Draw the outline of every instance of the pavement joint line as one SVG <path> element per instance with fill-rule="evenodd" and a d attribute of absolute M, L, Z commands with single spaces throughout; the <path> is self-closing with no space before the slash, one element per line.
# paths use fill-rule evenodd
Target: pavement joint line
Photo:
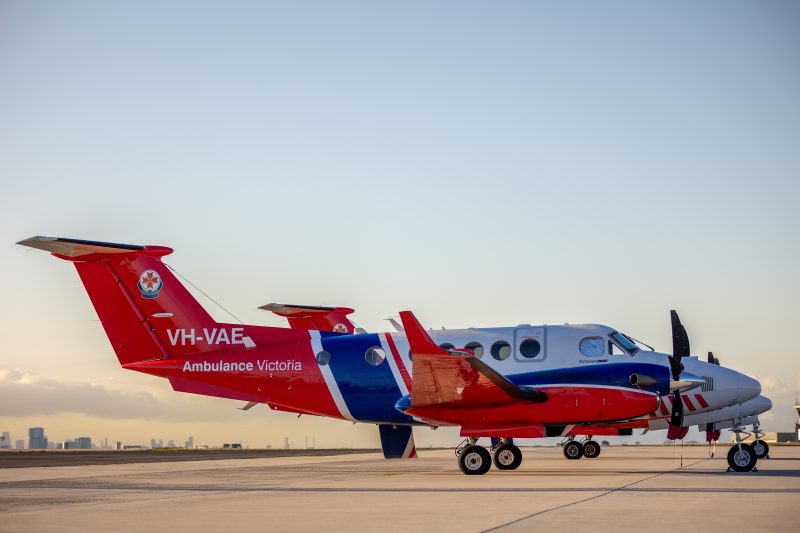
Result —
<path fill-rule="evenodd" d="M 482 530 L 481 533 L 488 533 L 493 531 L 497 531 L 501 529 L 540 515 L 554 511 L 560 510 L 568 507 L 597 499 L 616 492 L 623 491 L 628 488 L 639 483 L 659 477 L 663 475 L 681 470 L 687 467 L 702 463 L 711 460 L 711 458 L 705 458 L 694 463 L 683 465 L 677 468 L 650 476 L 593 496 L 540 511 L 525 516 L 488 529 Z"/>

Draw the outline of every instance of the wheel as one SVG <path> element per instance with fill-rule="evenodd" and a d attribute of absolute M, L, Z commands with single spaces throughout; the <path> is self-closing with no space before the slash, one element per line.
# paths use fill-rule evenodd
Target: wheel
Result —
<path fill-rule="evenodd" d="M 586 458 L 595 458 L 599 456 L 601 451 L 601 447 L 600 444 L 593 440 L 589 440 L 583 444 L 583 453 Z"/>
<path fill-rule="evenodd" d="M 483 447 L 475 445 L 471 445 L 466 447 L 459 455 L 458 459 L 460 468 L 463 473 L 469 475 L 483 475 L 490 469 L 492 460 L 489 452 Z"/>
<path fill-rule="evenodd" d="M 769 451 L 769 447 L 767 443 L 761 440 L 756 440 L 752 445 L 753 450 L 758 460 L 759 459 L 763 459 L 768 455 Z"/>
<path fill-rule="evenodd" d="M 742 443 L 741 448 L 737 445 L 735 443 L 730 449 L 727 455 L 727 460 L 731 469 L 738 472 L 749 472 L 754 468 L 757 461 L 757 457 L 752 447 L 748 444 Z"/>
<path fill-rule="evenodd" d="M 493 459 L 494 464 L 498 470 L 513 470 L 519 467 L 522 461 L 522 457 L 521 450 L 516 445 L 509 443 L 501 445 L 495 449 Z"/>
<path fill-rule="evenodd" d="M 574 441 L 570 441 L 564 445 L 563 450 L 564 455 L 567 459 L 576 460 L 581 458 L 584 453 L 584 449 L 583 445 L 578 442 L 573 440 Z"/>

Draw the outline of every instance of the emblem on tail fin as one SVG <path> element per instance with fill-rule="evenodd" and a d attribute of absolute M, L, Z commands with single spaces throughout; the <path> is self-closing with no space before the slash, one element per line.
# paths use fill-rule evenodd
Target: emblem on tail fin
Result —
<path fill-rule="evenodd" d="M 163 283 L 161 278 L 155 270 L 145 270 L 140 276 L 137 286 L 141 292 L 141 296 L 146 299 L 153 299 L 157 298 L 160 291 L 163 287 Z"/>

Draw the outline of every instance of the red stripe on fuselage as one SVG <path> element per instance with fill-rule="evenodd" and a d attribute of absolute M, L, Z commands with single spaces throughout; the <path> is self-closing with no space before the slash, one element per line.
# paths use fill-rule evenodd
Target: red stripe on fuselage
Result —
<path fill-rule="evenodd" d="M 386 333 L 385 336 L 390 349 L 390 351 L 396 363 L 402 378 L 407 388 L 410 392 L 412 388 L 412 380 L 402 359 L 399 354 L 393 339 L 390 333 Z"/>
<path fill-rule="evenodd" d="M 695 411 L 696 409 L 692 402 L 691 401 L 689 396 L 688 395 L 682 397 L 684 404 L 688 407 L 690 411 Z"/>
<path fill-rule="evenodd" d="M 695 394 L 697 395 L 694 395 L 696 400 L 701 407 L 705 409 L 706 408 L 708 408 L 708 404 L 705 400 L 700 394 Z"/>

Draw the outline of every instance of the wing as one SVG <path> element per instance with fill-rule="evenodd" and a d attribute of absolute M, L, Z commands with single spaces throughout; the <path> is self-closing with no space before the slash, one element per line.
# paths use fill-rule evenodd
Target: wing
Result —
<path fill-rule="evenodd" d="M 399 313 L 410 347 L 413 359 L 412 380 L 413 386 L 409 405 L 412 409 L 430 406 L 468 408 L 487 407 L 518 402 L 544 402 L 548 397 L 542 392 L 535 389 L 516 385 L 507 378 L 484 363 L 467 350 L 444 350 L 435 344 L 410 310 Z"/>

